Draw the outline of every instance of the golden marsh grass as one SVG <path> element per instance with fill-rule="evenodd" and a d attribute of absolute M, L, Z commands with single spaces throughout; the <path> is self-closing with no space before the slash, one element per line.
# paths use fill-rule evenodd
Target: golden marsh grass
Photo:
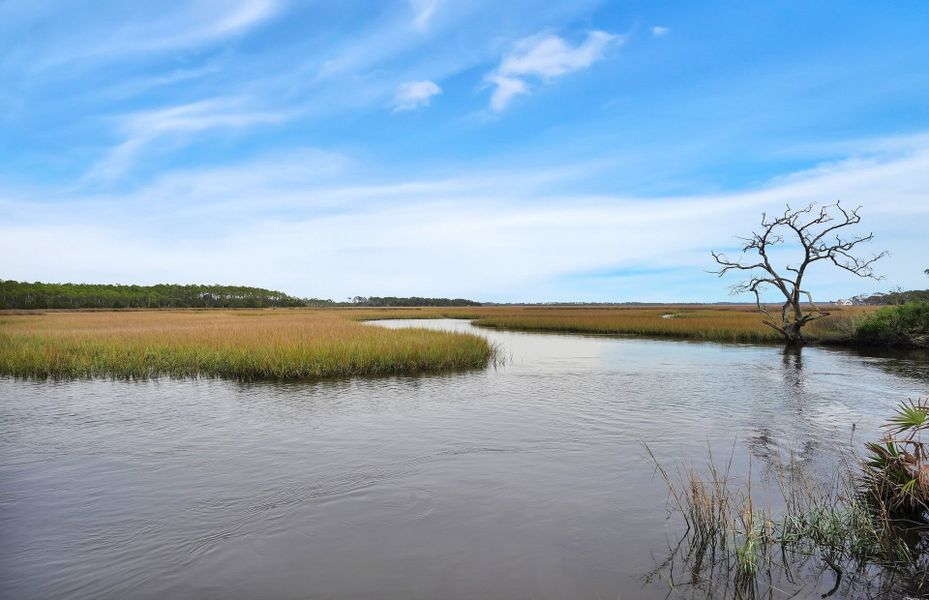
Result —
<path fill-rule="evenodd" d="M 379 316 L 360 312 L 304 310 L 251 310 L 233 311 L 50 312 L 35 314 L 0 314 L 0 374 L 37 378 L 142 378 L 162 376 L 181 377 L 201 376 L 246 379 L 310 379 L 335 376 L 401 374 L 484 367 L 493 356 L 493 349 L 479 336 L 414 329 L 393 330 L 360 324 L 357 319 Z"/>
<path fill-rule="evenodd" d="M 753 306 L 725 306 L 717 307 L 672 305 L 641 307 L 540 307 L 506 308 L 483 312 L 474 324 L 480 326 L 514 330 L 610 334 L 626 334 L 737 342 L 781 342 L 779 335 L 763 324 L 761 316 Z M 826 341 L 850 337 L 858 320 L 873 309 L 869 307 L 829 307 L 830 316 L 812 323 L 803 331 L 809 339 Z M 772 314 L 776 314 L 778 308 L 772 307 Z"/>
<path fill-rule="evenodd" d="M 70 312 L 0 312 L 0 375 L 40 378 L 139 378 L 163 376 L 180 377 L 218 377 L 248 379 L 310 379 L 337 376 L 403 374 L 483 367 L 494 357 L 494 350 L 479 336 L 417 329 L 388 329 L 364 325 L 360 321 L 383 318 L 467 318 L 484 327 L 528 331 L 636 335 L 739 342 L 777 342 L 779 337 L 762 323 L 760 315 L 750 306 L 670 306 L 636 307 L 563 307 L 519 306 L 455 308 L 193 310 Z M 828 340 L 849 338 L 856 321 L 873 309 L 869 307 L 830 307 L 831 317 L 812 323 L 806 333 L 811 339 Z"/>

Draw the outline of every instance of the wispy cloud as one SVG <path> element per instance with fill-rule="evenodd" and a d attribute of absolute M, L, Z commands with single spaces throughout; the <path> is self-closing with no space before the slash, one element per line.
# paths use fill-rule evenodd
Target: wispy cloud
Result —
<path fill-rule="evenodd" d="M 275 13 L 279 6 L 277 0 L 251 0 L 241 4 L 205 29 L 200 33 L 200 37 L 212 37 L 225 35 L 243 30 L 265 20 Z"/>
<path fill-rule="evenodd" d="M 261 124 L 279 123 L 287 117 L 285 113 L 249 110 L 237 99 L 212 99 L 203 101 L 149 111 L 138 112 L 121 118 L 119 128 L 125 139 L 117 145 L 85 175 L 85 180 L 103 182 L 115 180 L 126 173 L 145 148 L 163 138 L 173 138 L 217 128 L 241 128 Z"/>
<path fill-rule="evenodd" d="M 422 30 L 427 29 L 440 3 L 440 0 L 409 0 L 414 13 L 413 25 L 417 29 Z"/>
<path fill-rule="evenodd" d="M 174 16 L 151 23 L 140 24 L 137 30 L 131 28 L 117 40 L 117 46 L 109 46 L 107 53 L 167 50 L 173 48 L 194 46 L 207 42 L 242 33 L 274 16 L 282 6 L 280 0 L 237 0 L 231 2 L 207 3 L 206 10 L 187 15 Z M 186 24 L 186 27 L 178 27 L 178 23 Z M 152 32 L 146 36 L 146 31 Z"/>
<path fill-rule="evenodd" d="M 197 68 L 175 69 L 165 73 L 131 79 L 114 85 L 105 91 L 107 96 L 115 98 L 122 98 L 129 97 L 160 88 L 167 87 L 194 80 L 216 73 L 220 69 L 216 66 L 209 65 Z"/>
<path fill-rule="evenodd" d="M 395 96 L 395 112 L 412 110 L 423 107 L 429 106 L 432 97 L 441 94 L 442 90 L 437 84 L 429 80 L 422 81 L 412 81 L 404 83 L 400 85 Z"/>
<path fill-rule="evenodd" d="M 602 31 L 591 31 L 583 42 L 573 47 L 564 39 L 554 34 L 538 34 L 518 41 L 493 72 L 487 75 L 486 80 L 496 87 L 491 98 L 491 108 L 495 111 L 499 112 L 505 109 L 513 98 L 530 91 L 529 79 L 547 82 L 573 72 L 588 68 L 603 57 L 609 45 L 622 42 L 622 37 Z"/>
<path fill-rule="evenodd" d="M 51 19 L 41 10 L 13 10 L 8 17 L 18 21 L 20 28 L 41 30 L 53 42 L 30 48 L 36 38 L 27 38 L 20 53 L 29 52 L 28 60 L 24 55 L 14 57 L 21 68 L 44 70 L 79 65 L 82 70 L 101 63 L 130 60 L 144 54 L 198 47 L 244 33 L 276 16 L 283 8 L 283 0 L 205 0 L 201 2 L 166 7 L 158 3 L 130 5 L 122 5 L 122 14 L 111 14 L 106 18 L 87 19 L 87 13 L 94 11 L 78 5 L 62 7 L 57 19 Z"/>
<path fill-rule="evenodd" d="M 652 35 L 655 37 L 662 37 L 671 32 L 670 28 L 663 26 L 654 26 L 651 30 Z"/>

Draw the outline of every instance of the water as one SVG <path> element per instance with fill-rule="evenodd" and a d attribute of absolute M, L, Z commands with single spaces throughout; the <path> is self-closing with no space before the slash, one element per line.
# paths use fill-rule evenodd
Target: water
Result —
<path fill-rule="evenodd" d="M 667 586 L 642 579 L 666 553 L 676 525 L 666 519 L 664 484 L 654 477 L 640 442 L 647 441 L 664 461 L 685 458 L 702 464 L 709 448 L 720 454 L 750 448 L 753 463 L 763 465 L 792 450 L 813 469 L 829 473 L 839 447 L 866 439 L 899 400 L 929 394 L 929 363 L 915 359 L 862 356 L 841 350 L 806 348 L 797 356 L 775 347 L 483 331 L 458 320 L 380 323 L 478 331 L 503 347 L 507 364 L 480 371 L 442 375 L 279 384 L 200 380 L 35 382 L 0 380 L 0 596 L 21 598 L 665 598 Z"/>

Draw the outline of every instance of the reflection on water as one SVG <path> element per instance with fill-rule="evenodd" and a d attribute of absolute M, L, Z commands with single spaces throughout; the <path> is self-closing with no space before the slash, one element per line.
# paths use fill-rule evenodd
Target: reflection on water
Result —
<path fill-rule="evenodd" d="M 929 382 L 929 350 L 919 349 L 891 349 L 868 348 L 851 350 L 869 364 L 898 376 L 916 379 L 925 382 Z"/>
<path fill-rule="evenodd" d="M 771 429 L 766 423 L 760 422 L 756 426 L 755 432 L 747 438 L 746 443 L 753 457 L 760 460 L 763 465 L 770 467 L 779 464 L 788 456 L 790 461 L 802 465 L 813 462 L 819 450 L 820 441 L 814 436 L 804 436 L 785 447 L 781 445 L 782 440 L 780 434 Z M 780 370 L 784 399 L 782 409 L 790 413 L 793 420 L 798 423 L 804 422 L 805 413 L 806 392 L 804 388 L 805 374 L 803 364 L 803 349 L 796 347 L 785 347 L 781 352 L 781 361 Z"/>
<path fill-rule="evenodd" d="M 660 459 L 703 461 L 708 450 L 725 457 L 737 446 L 734 470 L 745 469 L 745 455 L 760 460 L 794 452 L 812 469 L 831 470 L 831 448 L 848 444 L 852 424 L 857 423 L 857 441 L 873 434 L 897 400 L 926 393 L 925 359 L 867 356 L 821 347 L 785 354 L 779 347 L 484 331 L 461 321 L 431 320 L 401 324 L 478 332 L 504 348 L 507 363 L 484 371 L 426 376 L 277 384 L 203 380 L 35 382 L 0 380 L 0 589 L 17 598 L 84 597 L 481 598 L 663 598 L 668 590 L 659 582 L 643 586 L 641 577 L 667 549 L 665 489 L 644 458 L 641 442 L 647 440 Z"/>
<path fill-rule="evenodd" d="M 784 385 L 786 391 L 795 390 L 797 398 L 802 398 L 803 371 L 802 348 L 789 346 L 784 348 L 782 352 L 783 362 Z"/>

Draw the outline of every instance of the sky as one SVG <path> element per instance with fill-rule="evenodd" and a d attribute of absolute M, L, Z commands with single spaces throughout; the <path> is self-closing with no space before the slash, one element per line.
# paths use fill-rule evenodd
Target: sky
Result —
<path fill-rule="evenodd" d="M 355 295 L 466 297 L 484 301 L 751 301 L 729 294 L 738 277 L 715 278 L 711 249 L 738 255 L 738 239 L 757 228 L 762 215 L 814 202 L 861 206 L 860 235 L 875 234 L 864 254 L 890 251 L 876 266 L 882 281 L 863 280 L 832 268 L 811 270 L 806 287 L 821 301 L 879 290 L 929 288 L 929 97 L 929 2 L 684 2 L 565 0 L 399 0 L 395 1 L 225 0 L 170 2 L 0 0 L 0 278 L 30 281 L 117 283 L 217 283 L 262 286 L 304 297 L 343 299 Z"/>

